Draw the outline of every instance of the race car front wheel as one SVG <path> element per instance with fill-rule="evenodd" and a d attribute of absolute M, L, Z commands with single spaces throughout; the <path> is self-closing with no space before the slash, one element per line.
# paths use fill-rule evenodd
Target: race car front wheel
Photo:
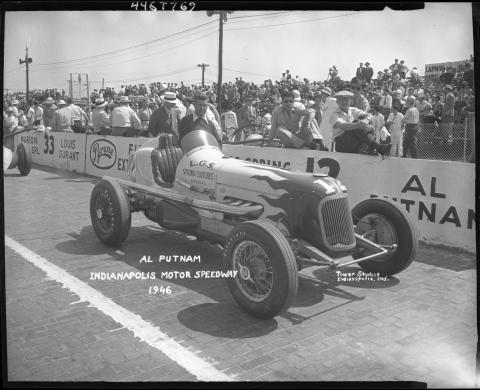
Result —
<path fill-rule="evenodd" d="M 17 162 L 19 171 L 22 176 L 27 176 L 29 173 L 31 169 L 32 162 L 31 153 L 29 149 L 22 143 L 20 143 L 17 147 L 17 152 L 16 150 L 17 158 Z"/>
<path fill-rule="evenodd" d="M 256 220 L 242 223 L 231 231 L 224 246 L 223 263 L 225 270 L 237 271 L 236 277 L 228 280 L 228 286 L 236 302 L 246 311 L 257 318 L 268 319 L 273 317 L 285 310 L 290 306 L 296 295 L 298 287 L 298 272 L 294 254 L 288 242 L 282 233 L 267 221 Z"/>
<path fill-rule="evenodd" d="M 131 224 L 131 214 L 129 201 L 127 196 L 119 184 L 114 179 L 103 179 L 96 184 L 92 192 L 90 200 L 90 214 L 93 227 L 98 238 L 107 245 L 115 247 L 120 245 L 125 241 L 128 236 Z"/>
<path fill-rule="evenodd" d="M 389 251 L 383 256 L 362 262 L 358 263 L 365 271 L 379 273 L 382 275 L 393 275 L 398 273 L 407 268 L 414 259 L 418 248 L 418 237 L 417 232 L 407 212 L 397 204 L 391 201 L 383 199 L 368 199 L 361 202 L 353 208 L 352 213 L 354 223 L 356 226 L 356 232 L 367 239 L 380 245 Z M 358 255 L 362 257 L 371 254 L 368 250 L 361 248 Z"/>

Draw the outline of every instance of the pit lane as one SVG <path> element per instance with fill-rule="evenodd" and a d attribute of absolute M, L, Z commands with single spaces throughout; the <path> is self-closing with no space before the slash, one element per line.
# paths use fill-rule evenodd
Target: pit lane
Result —
<path fill-rule="evenodd" d="M 473 385 L 475 370 L 476 320 L 475 255 L 421 245 L 416 261 L 407 270 L 386 280 L 374 280 L 358 275 L 359 267 L 353 266 L 341 270 L 343 274 L 317 269 L 304 269 L 296 301 L 286 313 L 267 321 L 260 321 L 245 314 L 235 303 L 222 278 L 189 278 L 161 279 L 161 273 L 215 271 L 220 269 L 221 249 L 182 233 L 163 230 L 139 213 L 133 214 L 131 232 L 125 244 L 119 249 L 108 248 L 98 241 L 91 226 L 89 214 L 90 193 L 97 178 L 36 166 L 28 177 L 21 177 L 14 172 L 7 172 L 4 181 L 5 216 L 5 235 L 12 239 L 84 283 L 129 312 L 137 315 L 232 380 L 284 381 L 288 380 L 421 381 L 437 387 Z M 9 380 L 189 381 L 198 379 L 183 365 L 148 345 L 118 324 L 93 306 L 72 304 L 79 299 L 46 275 L 7 246 L 5 255 L 7 332 Z M 156 277 L 106 280 L 92 278 L 92 273 L 132 273 Z M 160 256 L 172 257 L 176 255 L 201 256 L 198 262 L 158 261 Z M 60 330 L 54 326 L 69 316 L 75 320 L 64 322 Z M 64 371 L 57 370 L 59 353 Z M 63 342 L 51 344 L 52 338 Z M 149 256 L 152 262 L 140 261 Z"/>

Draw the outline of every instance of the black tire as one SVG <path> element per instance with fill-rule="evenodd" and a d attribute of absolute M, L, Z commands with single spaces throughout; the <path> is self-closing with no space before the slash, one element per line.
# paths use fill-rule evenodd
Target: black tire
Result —
<path fill-rule="evenodd" d="M 22 143 L 20 143 L 17 147 L 17 152 L 16 150 L 18 168 L 22 176 L 27 176 L 29 173 L 31 169 L 32 163 L 31 153 L 29 149 Z"/>
<path fill-rule="evenodd" d="M 90 214 L 93 227 L 96 234 L 100 241 L 110 246 L 115 247 L 119 246 L 125 241 L 128 236 L 131 224 L 131 214 L 129 200 L 126 194 L 119 184 L 115 180 L 109 179 L 103 179 L 96 184 L 92 192 L 90 200 Z"/>
<path fill-rule="evenodd" d="M 282 233 L 270 223 L 266 221 L 257 220 L 241 223 L 232 230 L 226 240 L 223 253 L 223 265 L 225 270 L 238 270 L 236 277 L 227 279 L 228 286 L 236 302 L 246 311 L 256 317 L 263 319 L 272 318 L 289 307 L 297 294 L 298 286 L 298 271 L 295 256 L 288 242 Z M 246 252 L 251 255 L 254 250 L 256 257 L 248 257 L 250 268 L 244 264 L 240 267 L 238 263 L 242 254 Z M 263 277 L 263 281 L 268 284 L 263 286 L 267 291 L 257 297 L 253 296 L 262 282 L 259 278 Z M 266 256 L 262 262 L 258 256 Z M 257 260 L 255 264 L 251 262 Z"/>
<path fill-rule="evenodd" d="M 418 247 L 418 236 L 417 231 L 412 221 L 407 212 L 394 202 L 384 199 L 368 199 L 361 202 L 354 207 L 352 211 L 353 221 L 357 228 L 357 233 L 361 234 L 371 230 L 371 234 L 364 237 L 378 244 L 390 245 L 393 243 L 397 245 L 396 249 L 390 251 L 384 256 L 358 263 L 367 272 L 381 273 L 381 275 L 388 276 L 396 274 L 407 268 L 415 258 Z M 373 229 L 372 223 L 378 223 L 379 229 Z M 366 255 L 365 251 L 361 255 Z"/>

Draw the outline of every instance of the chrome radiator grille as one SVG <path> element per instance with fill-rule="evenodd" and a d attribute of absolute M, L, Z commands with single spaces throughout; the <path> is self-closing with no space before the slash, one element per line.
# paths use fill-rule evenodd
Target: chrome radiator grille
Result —
<path fill-rule="evenodd" d="M 325 245 L 331 250 L 343 250 L 352 249 L 355 245 L 355 237 L 352 218 L 347 196 L 342 194 L 341 196 L 327 197 L 319 203 L 318 215 Z"/>

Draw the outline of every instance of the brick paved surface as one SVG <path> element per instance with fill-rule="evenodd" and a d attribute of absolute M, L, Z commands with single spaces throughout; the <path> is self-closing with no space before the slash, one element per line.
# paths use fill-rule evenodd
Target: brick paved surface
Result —
<path fill-rule="evenodd" d="M 303 271 L 297 299 L 286 313 L 267 321 L 260 321 L 246 315 L 234 302 L 223 280 L 215 279 L 103 281 L 89 279 L 91 272 L 112 272 L 184 270 L 210 270 L 219 268 L 220 249 L 182 234 L 164 231 L 140 215 L 134 214 L 129 238 L 119 251 L 99 244 L 91 227 L 89 215 L 89 196 L 96 178 L 43 169 L 34 169 L 26 179 L 10 173 L 5 178 L 5 230 L 7 235 L 94 288 L 120 305 L 153 324 L 220 370 L 238 380 L 291 381 L 353 380 L 358 381 L 410 380 L 427 382 L 430 387 L 473 387 L 476 344 L 476 256 L 422 245 L 416 261 L 402 273 L 382 282 L 339 282 L 335 273 L 312 268 Z M 104 314 L 84 303 L 71 304 L 79 299 L 61 287 L 59 283 L 45 278 L 45 274 L 7 248 L 6 252 L 8 371 L 10 380 L 51 380 L 148 381 L 193 380 L 189 373 L 157 350 L 140 341 Z M 170 255 L 201 255 L 201 264 L 147 264 L 138 262 L 143 255 Z M 171 286 L 172 295 L 147 294 L 151 285 Z M 353 266 L 343 272 L 356 272 L 360 268 Z"/>

